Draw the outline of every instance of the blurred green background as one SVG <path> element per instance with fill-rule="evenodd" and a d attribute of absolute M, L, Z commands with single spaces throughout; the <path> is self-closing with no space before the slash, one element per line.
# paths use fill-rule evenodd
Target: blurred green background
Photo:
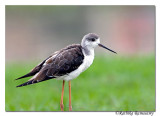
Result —
<path fill-rule="evenodd" d="M 55 51 L 73 43 L 80 43 L 83 36 L 88 33 L 91 32 L 97 33 L 101 38 L 101 42 L 118 53 L 117 55 L 111 53 L 100 48 L 96 48 L 95 59 L 90 68 L 88 69 L 77 78 L 72 81 L 72 103 L 73 111 L 155 111 L 155 6 L 6 6 L 6 51 L 5 82 L 5 107 L 6 111 L 60 111 L 60 101 L 62 85 L 62 81 L 53 79 L 45 82 L 19 88 L 16 88 L 16 86 L 28 80 L 28 78 L 17 81 L 14 80 L 30 71 L 36 65 Z M 64 99 L 64 106 L 66 112 L 69 108 L 68 91 L 68 83 L 65 84 Z"/>

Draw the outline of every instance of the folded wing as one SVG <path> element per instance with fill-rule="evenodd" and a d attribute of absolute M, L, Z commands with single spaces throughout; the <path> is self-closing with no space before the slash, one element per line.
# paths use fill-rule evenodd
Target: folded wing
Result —
<path fill-rule="evenodd" d="M 66 75 L 71 72 L 77 69 L 83 62 L 84 56 L 82 52 L 81 45 L 77 44 L 76 44 L 69 46 L 61 50 L 55 54 L 54 54 L 45 60 L 31 71 L 31 72 L 26 75 L 23 76 L 17 79 L 23 78 L 29 76 L 33 76 L 29 81 L 18 86 L 17 87 L 25 86 L 28 85 L 40 82 L 51 79 Z"/>

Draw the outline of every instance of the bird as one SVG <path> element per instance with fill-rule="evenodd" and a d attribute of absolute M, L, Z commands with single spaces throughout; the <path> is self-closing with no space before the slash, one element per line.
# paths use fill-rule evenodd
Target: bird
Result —
<path fill-rule="evenodd" d="M 87 33 L 82 39 L 81 44 L 72 44 L 60 50 L 55 52 L 44 60 L 34 68 L 28 73 L 27 74 L 16 79 L 17 80 L 28 77 L 33 76 L 32 78 L 31 78 L 26 82 L 15 87 L 21 87 L 41 82 L 52 79 L 63 80 L 62 87 L 61 97 L 60 104 L 61 111 L 64 111 L 63 99 L 64 89 L 65 82 L 67 81 L 69 86 L 69 111 L 72 111 L 71 96 L 71 80 L 75 79 L 77 77 L 88 68 L 89 68 L 92 63 L 93 63 L 94 57 L 94 49 L 98 46 L 106 49 L 112 52 L 117 54 L 116 52 L 108 48 L 102 44 L 100 42 L 100 38 L 97 34 L 93 33 Z"/>

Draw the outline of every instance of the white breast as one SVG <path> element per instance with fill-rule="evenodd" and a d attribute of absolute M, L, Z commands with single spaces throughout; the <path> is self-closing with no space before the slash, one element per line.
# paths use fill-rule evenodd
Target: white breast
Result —
<path fill-rule="evenodd" d="M 90 55 L 85 55 L 84 53 L 84 58 L 83 63 L 78 67 L 79 68 L 73 71 L 67 75 L 60 77 L 56 78 L 59 80 L 64 80 L 68 81 L 73 79 L 79 76 L 80 74 L 81 73 L 87 69 L 93 62 L 94 58 L 94 50 L 93 50 Z"/>
<path fill-rule="evenodd" d="M 83 63 L 81 66 L 82 66 L 82 72 L 86 70 L 93 62 L 94 58 L 94 55 L 88 55 L 90 56 L 85 56 Z"/>

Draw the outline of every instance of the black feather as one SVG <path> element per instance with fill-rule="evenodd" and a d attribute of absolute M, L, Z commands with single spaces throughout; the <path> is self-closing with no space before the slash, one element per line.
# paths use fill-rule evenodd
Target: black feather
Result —
<path fill-rule="evenodd" d="M 47 66 L 49 67 L 47 72 L 46 75 L 50 77 L 55 76 L 57 76 L 57 78 L 60 76 L 66 75 L 71 72 L 75 70 L 83 63 L 84 57 L 82 50 L 82 46 L 78 44 L 74 44 L 76 45 L 72 45 L 72 47 L 67 47 L 70 49 L 67 49 L 59 54 L 54 58 L 52 63 L 49 65 Z"/>
<path fill-rule="evenodd" d="M 39 72 L 45 62 L 48 58 L 46 59 L 33 69 L 32 71 L 25 75 L 14 80 L 16 80 L 21 79 L 27 77 L 33 76 L 34 75 L 38 72 Z"/>
<path fill-rule="evenodd" d="M 41 82 L 51 79 L 56 78 L 54 77 L 49 77 L 45 76 L 47 77 L 43 80 L 39 81 L 35 80 L 31 80 L 22 84 L 21 84 L 15 87 L 20 87 L 29 85 Z"/>

